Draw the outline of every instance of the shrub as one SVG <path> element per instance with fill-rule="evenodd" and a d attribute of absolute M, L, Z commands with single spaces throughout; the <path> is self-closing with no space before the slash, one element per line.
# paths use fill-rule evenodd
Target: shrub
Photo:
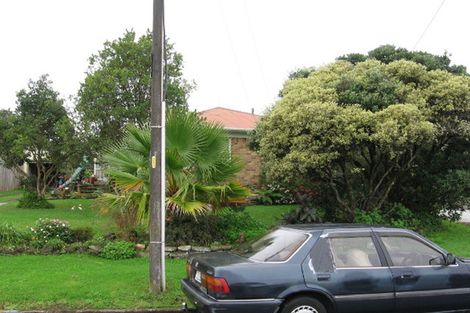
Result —
<path fill-rule="evenodd" d="M 404 228 L 417 230 L 426 226 L 429 216 L 419 215 L 415 214 L 409 209 L 399 203 L 393 203 L 385 206 L 383 211 L 377 209 L 367 212 L 360 210 L 356 210 L 355 221 L 357 223 L 361 223 L 375 225 L 385 225 L 400 228 Z"/>
<path fill-rule="evenodd" d="M 91 239 L 85 242 L 84 245 L 88 247 L 91 246 L 96 246 L 100 248 L 102 248 L 107 244 L 110 242 L 110 241 L 103 236 L 101 235 L 97 235 L 99 236 L 95 236 Z"/>
<path fill-rule="evenodd" d="M 104 246 L 103 250 L 101 251 L 100 256 L 107 259 L 116 260 L 127 259 L 136 257 L 136 252 L 134 244 L 129 242 L 123 241 L 116 241 L 114 242 L 110 242 Z"/>
<path fill-rule="evenodd" d="M 19 208 L 32 209 L 50 209 L 54 208 L 54 205 L 47 201 L 46 199 L 38 197 L 37 193 L 25 190 L 23 194 L 21 199 L 19 199 L 17 207 Z"/>
<path fill-rule="evenodd" d="M 68 222 L 55 219 L 50 220 L 48 219 L 39 219 L 36 223 L 35 227 L 31 229 L 33 235 L 33 239 L 37 241 L 46 243 L 48 241 L 52 239 L 59 239 L 67 243 L 73 242 L 73 233 L 68 223 Z"/>
<path fill-rule="evenodd" d="M 166 240 L 168 244 L 173 245 L 191 244 L 194 245 L 209 245 L 216 242 L 232 243 L 236 241 L 242 241 L 250 239 L 259 235 L 263 234 L 266 230 L 264 226 L 255 220 L 247 212 L 238 212 L 227 208 L 220 211 L 216 214 L 209 214 L 202 217 L 197 220 L 190 216 L 175 216 L 168 224 L 166 231 Z"/>
<path fill-rule="evenodd" d="M 290 189 L 286 188 L 279 184 L 273 183 L 269 183 L 264 188 L 257 192 L 257 197 L 256 199 L 257 203 L 265 205 L 280 204 L 291 204 L 295 203 L 295 198 L 292 191 Z"/>
<path fill-rule="evenodd" d="M 19 231 L 9 224 L 0 224 L 0 245 L 15 245 L 20 244 L 29 240 L 31 236 L 27 235 L 29 234 L 24 232 Z"/>
<path fill-rule="evenodd" d="M 51 253 L 59 253 L 63 252 L 66 246 L 66 244 L 63 240 L 56 238 L 54 238 L 49 240 L 43 244 L 42 249 L 43 252 L 48 254 Z"/>
<path fill-rule="evenodd" d="M 166 240 L 169 245 L 176 245 L 176 246 L 185 244 L 198 245 L 209 245 L 215 241 L 220 242 L 224 242 L 224 233 L 219 230 L 216 225 L 217 225 L 218 217 L 213 214 L 208 214 L 208 215 L 201 217 L 197 220 L 191 216 L 185 215 L 174 216 L 167 225 L 166 230 Z"/>
<path fill-rule="evenodd" d="M 260 223 L 252 218 L 248 213 L 244 212 L 235 212 L 230 209 L 225 209 L 218 213 L 219 220 L 217 224 L 217 228 L 220 232 L 224 233 L 224 240 L 232 243 L 236 241 L 243 242 L 259 236 L 263 234 L 267 229 Z"/>
<path fill-rule="evenodd" d="M 318 208 L 314 203 L 315 198 L 317 194 L 316 190 L 302 186 L 300 186 L 295 194 L 296 201 L 299 205 L 298 208 L 288 213 L 284 214 L 283 219 L 285 223 L 292 224 L 320 223 L 321 223 L 325 214 L 323 210 Z"/>
<path fill-rule="evenodd" d="M 85 242 L 91 240 L 93 237 L 93 229 L 89 227 L 83 227 L 81 228 L 77 228 L 72 230 L 72 242 Z"/>

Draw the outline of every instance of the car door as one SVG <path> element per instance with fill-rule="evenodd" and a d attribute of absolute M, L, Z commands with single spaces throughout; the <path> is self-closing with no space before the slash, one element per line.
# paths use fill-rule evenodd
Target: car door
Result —
<path fill-rule="evenodd" d="M 377 249 L 376 239 L 372 237 L 371 232 L 367 231 L 359 232 L 327 232 L 320 237 L 302 266 L 306 284 L 309 288 L 326 291 L 333 297 L 337 305 L 337 313 L 358 312 L 364 313 L 369 312 L 392 312 L 394 308 L 394 292 L 391 274 L 381 250 Z"/>
<path fill-rule="evenodd" d="M 470 272 L 458 261 L 450 265 L 445 264 L 446 252 L 424 239 L 410 232 L 379 232 L 380 243 L 384 251 L 392 273 L 396 298 L 396 308 L 398 312 L 432 312 L 470 308 Z"/>

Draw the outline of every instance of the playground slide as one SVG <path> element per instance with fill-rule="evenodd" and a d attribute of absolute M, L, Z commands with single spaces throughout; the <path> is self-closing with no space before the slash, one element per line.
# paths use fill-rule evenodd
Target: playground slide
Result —
<path fill-rule="evenodd" d="M 63 189 L 65 188 L 77 179 L 85 170 L 88 164 L 88 159 L 85 157 L 84 157 L 82 162 L 79 166 L 73 173 L 69 179 L 63 184 L 58 187 L 58 189 Z"/>

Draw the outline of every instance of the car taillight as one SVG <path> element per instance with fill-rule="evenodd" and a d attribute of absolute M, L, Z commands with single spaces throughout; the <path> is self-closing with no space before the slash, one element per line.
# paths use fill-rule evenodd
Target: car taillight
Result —
<path fill-rule="evenodd" d="M 192 267 L 190 263 L 188 262 L 186 265 L 187 278 L 188 277 L 190 280 L 192 277 Z"/>
<path fill-rule="evenodd" d="M 203 273 L 201 281 L 201 285 L 206 288 L 208 293 L 211 294 L 225 294 L 230 293 L 230 288 L 227 282 L 224 278 L 214 277 Z"/>

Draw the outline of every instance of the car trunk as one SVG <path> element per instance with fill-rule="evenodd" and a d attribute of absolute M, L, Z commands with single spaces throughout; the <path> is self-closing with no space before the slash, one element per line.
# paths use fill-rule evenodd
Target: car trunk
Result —
<path fill-rule="evenodd" d="M 227 266 L 244 263 L 254 263 L 246 258 L 227 252 L 214 252 L 216 253 L 196 254 L 191 256 L 188 260 L 187 268 L 188 279 L 194 284 L 199 287 L 202 291 L 215 297 L 221 296 L 218 294 L 211 294 L 211 290 L 205 285 L 204 281 L 208 278 L 213 279 L 218 277 L 218 269 Z M 224 279 L 223 277 L 219 277 L 220 279 Z"/>

